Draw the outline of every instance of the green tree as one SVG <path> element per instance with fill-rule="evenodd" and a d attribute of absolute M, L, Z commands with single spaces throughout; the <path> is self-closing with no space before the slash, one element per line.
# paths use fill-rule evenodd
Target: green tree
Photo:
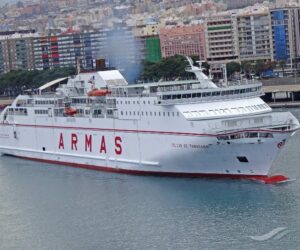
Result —
<path fill-rule="evenodd" d="M 254 66 L 254 70 L 257 76 L 258 75 L 259 75 L 259 77 L 264 70 L 265 68 L 265 62 L 263 60 L 260 60 L 256 61 L 256 62 Z"/>
<path fill-rule="evenodd" d="M 167 58 L 163 58 L 161 62 L 153 63 L 145 62 L 144 65 L 144 70 L 142 76 L 144 79 L 153 80 L 158 80 L 162 78 L 165 79 L 180 77 L 185 77 L 192 73 L 189 73 L 184 70 L 187 66 L 187 62 L 185 56 L 176 55 L 175 56 Z"/>
<path fill-rule="evenodd" d="M 234 62 L 230 62 L 226 64 L 227 76 L 231 76 L 236 72 L 240 72 L 241 68 L 241 67 L 240 63 L 236 62 L 232 61 Z"/>
<path fill-rule="evenodd" d="M 241 68 L 243 72 L 243 73 L 248 74 L 250 74 L 254 69 L 252 64 L 248 61 L 243 61 L 241 64 Z"/>
<path fill-rule="evenodd" d="M 282 71 L 283 76 L 285 72 L 286 62 L 285 60 L 282 60 L 278 62 L 278 64 Z"/>
<path fill-rule="evenodd" d="M 50 81 L 75 74 L 75 69 L 71 67 L 69 68 L 62 68 L 47 70 L 40 71 L 36 70 L 31 71 L 23 70 L 17 70 L 9 72 L 10 73 L 0 75 L 0 93 L 2 96 L 6 90 L 13 91 L 13 93 L 19 93 L 21 89 L 34 88 L 40 87 L 42 85 Z"/>

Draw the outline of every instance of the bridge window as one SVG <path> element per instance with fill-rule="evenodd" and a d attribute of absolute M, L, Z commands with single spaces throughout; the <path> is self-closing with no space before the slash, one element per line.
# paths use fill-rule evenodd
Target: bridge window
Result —
<path fill-rule="evenodd" d="M 259 133 L 259 137 L 262 138 L 273 138 L 273 134 L 271 133 Z"/>
<path fill-rule="evenodd" d="M 220 92 L 212 92 L 212 96 L 220 96 Z"/>
<path fill-rule="evenodd" d="M 238 162 L 247 163 L 249 162 L 247 158 L 248 157 L 242 156 L 237 156 L 237 159 L 240 161 Z"/>

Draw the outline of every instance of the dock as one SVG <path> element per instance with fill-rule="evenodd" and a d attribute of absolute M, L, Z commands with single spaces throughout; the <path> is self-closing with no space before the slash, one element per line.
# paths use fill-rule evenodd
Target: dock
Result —
<path fill-rule="evenodd" d="M 0 98 L 0 105 L 9 105 L 13 102 L 14 98 Z"/>

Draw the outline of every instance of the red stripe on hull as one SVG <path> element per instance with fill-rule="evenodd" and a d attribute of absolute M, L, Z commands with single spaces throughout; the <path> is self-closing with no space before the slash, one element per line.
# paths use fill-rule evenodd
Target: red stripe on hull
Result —
<path fill-rule="evenodd" d="M 16 124 L 17 127 L 29 127 L 40 128 L 61 129 L 81 130 L 98 131 L 113 132 L 130 133 L 134 133 L 155 134 L 173 135 L 192 136 L 203 136 L 214 137 L 228 135 L 236 133 L 249 132 L 264 132 L 281 133 L 281 134 L 294 132 L 298 130 L 298 129 L 289 130 L 285 131 L 278 130 L 264 129 L 249 129 L 237 130 L 233 132 L 224 133 L 216 134 L 194 133 L 186 132 L 181 132 L 163 131 L 141 130 L 118 129 L 102 128 L 94 128 L 82 127 L 60 126 L 41 125 L 25 124 Z M 13 124 L 8 124 L 2 123 L 4 124 L 0 124 L 0 126 L 13 126 Z"/>
<path fill-rule="evenodd" d="M 36 161 L 46 163 L 61 165 L 70 166 L 70 167 L 87 169 L 107 172 L 127 174 L 136 175 L 151 175 L 156 176 L 177 177 L 181 177 L 204 178 L 215 178 L 238 179 L 263 180 L 269 176 L 265 175 L 249 175 L 229 174 L 225 174 L 203 173 L 194 173 L 172 172 L 168 172 L 148 171 L 134 170 L 114 168 L 110 167 L 99 166 L 84 164 L 75 163 L 59 161 L 27 157 L 17 156 L 16 157 L 28 160 Z"/>

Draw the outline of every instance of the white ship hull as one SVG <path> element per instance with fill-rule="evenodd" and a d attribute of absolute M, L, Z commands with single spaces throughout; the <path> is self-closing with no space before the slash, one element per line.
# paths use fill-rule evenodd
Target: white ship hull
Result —
<path fill-rule="evenodd" d="M 123 129 L 119 127 L 114 127 L 108 121 L 105 127 L 103 122 L 91 125 L 87 118 L 80 127 L 73 124 L 66 126 L 55 124 L 50 125 L 48 120 L 44 124 L 1 124 L 0 129 L 1 142 L 0 153 L 30 159 L 93 169 L 138 174 L 149 174 L 197 176 L 201 175 L 243 177 L 252 176 L 267 176 L 273 162 L 284 143 L 290 136 L 292 132 L 272 131 L 273 138 L 242 138 L 237 140 L 220 142 L 214 134 L 175 131 L 141 130 Z M 247 162 L 240 162 L 237 157 L 247 157 Z M 126 121 L 127 125 L 132 128 L 134 122 Z"/>

